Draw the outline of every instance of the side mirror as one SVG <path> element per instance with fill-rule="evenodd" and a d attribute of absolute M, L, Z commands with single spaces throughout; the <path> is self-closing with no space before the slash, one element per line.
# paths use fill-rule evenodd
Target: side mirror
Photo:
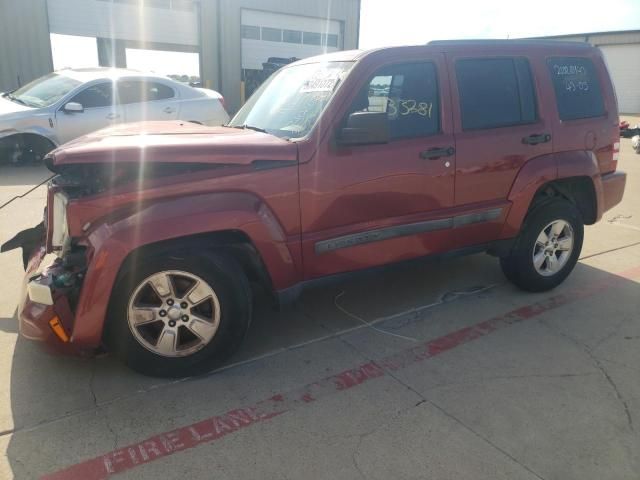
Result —
<path fill-rule="evenodd" d="M 385 112 L 370 112 L 365 111 L 351 113 L 348 117 L 345 127 L 341 130 L 338 138 L 338 142 L 343 145 L 353 145 L 376 144 L 388 143 L 390 138 L 387 113 Z"/>
<path fill-rule="evenodd" d="M 70 103 L 65 104 L 63 108 L 64 111 L 68 113 L 81 113 L 85 110 L 82 104 L 75 102 L 68 102 Z"/>

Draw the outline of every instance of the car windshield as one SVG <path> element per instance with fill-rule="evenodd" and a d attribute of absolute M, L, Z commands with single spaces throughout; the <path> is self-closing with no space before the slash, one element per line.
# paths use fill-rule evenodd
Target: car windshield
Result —
<path fill-rule="evenodd" d="M 50 73 L 31 82 L 13 92 L 10 96 L 10 98 L 26 105 L 33 107 L 48 107 L 63 97 L 72 90 L 82 83 L 80 81 L 58 73 Z"/>
<path fill-rule="evenodd" d="M 263 131 L 284 138 L 303 137 L 311 130 L 341 81 L 353 64 L 353 62 L 327 62 L 297 65 L 285 68 L 272 75 L 255 93 L 239 111 L 228 126 L 250 128 Z"/>

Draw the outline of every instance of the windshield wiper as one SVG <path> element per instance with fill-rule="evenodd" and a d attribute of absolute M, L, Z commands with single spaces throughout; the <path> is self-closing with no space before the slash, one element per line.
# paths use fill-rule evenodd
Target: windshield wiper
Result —
<path fill-rule="evenodd" d="M 262 133 L 268 133 L 266 130 L 258 127 L 245 124 L 241 125 L 237 125 L 232 127 L 233 128 L 244 129 L 248 129 L 256 131 Z"/>
<path fill-rule="evenodd" d="M 2 96 L 4 96 L 17 103 L 24 104 L 22 105 L 29 106 L 28 104 L 19 98 L 15 96 L 10 93 L 6 93 Z"/>

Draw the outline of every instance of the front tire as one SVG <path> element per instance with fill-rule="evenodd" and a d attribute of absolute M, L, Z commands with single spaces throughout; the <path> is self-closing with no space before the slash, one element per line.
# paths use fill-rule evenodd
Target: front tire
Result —
<path fill-rule="evenodd" d="M 120 285 L 115 292 L 110 306 L 105 335 L 107 346 L 131 368 L 145 375 L 164 377 L 184 377 L 204 372 L 219 365 L 239 348 L 250 323 L 252 298 L 249 283 L 242 269 L 232 257 L 216 253 L 192 257 L 178 253 L 145 257 L 120 277 Z"/>
<path fill-rule="evenodd" d="M 564 281 L 574 268 L 582 248 L 584 233 L 584 225 L 580 213 L 574 205 L 567 200 L 553 199 L 538 205 L 527 215 L 521 231 L 509 255 L 501 258 L 500 261 L 503 272 L 510 281 L 523 290 L 534 292 L 546 291 L 554 288 Z"/>
<path fill-rule="evenodd" d="M 40 164 L 46 155 L 55 148 L 54 144 L 44 137 L 33 134 L 19 134 L 7 137 L 0 140 L 0 163 L 16 166 L 23 166 Z"/>

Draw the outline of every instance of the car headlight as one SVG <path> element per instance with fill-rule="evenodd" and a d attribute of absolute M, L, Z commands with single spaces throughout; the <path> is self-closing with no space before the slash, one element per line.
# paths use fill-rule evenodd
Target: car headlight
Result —
<path fill-rule="evenodd" d="M 53 194 L 52 211 L 52 216 L 51 245 L 52 249 L 61 256 L 65 253 L 68 248 L 70 240 L 67 219 L 67 211 L 68 197 L 62 192 L 57 192 Z"/>

